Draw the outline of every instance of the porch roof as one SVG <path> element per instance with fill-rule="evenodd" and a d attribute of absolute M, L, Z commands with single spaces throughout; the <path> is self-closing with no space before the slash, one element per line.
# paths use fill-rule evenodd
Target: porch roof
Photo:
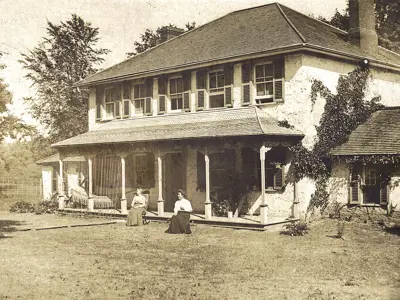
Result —
<path fill-rule="evenodd" d="M 211 110 L 192 113 L 172 114 L 157 116 L 151 116 L 131 118 L 122 120 L 114 120 L 102 125 L 96 130 L 90 131 L 63 141 L 53 144 L 52 147 L 76 146 L 81 145 L 138 142 L 173 140 L 184 140 L 200 138 L 234 137 L 241 136 L 291 136 L 300 140 L 304 137 L 303 133 L 297 130 L 279 126 L 278 121 L 260 109 L 254 106 L 250 107 Z"/>
<path fill-rule="evenodd" d="M 60 158 L 60 154 L 59 153 L 55 153 L 57 154 L 54 154 L 44 158 L 37 161 L 36 160 L 36 164 L 41 165 L 51 164 L 54 163 L 58 163 Z M 86 161 L 84 157 L 82 156 L 71 156 L 63 159 L 64 162 L 81 162 Z"/>
<path fill-rule="evenodd" d="M 331 154 L 337 156 L 364 155 L 400 155 L 400 107 L 389 107 L 373 113 L 365 123 L 360 125 L 351 133 L 347 142 L 337 147 L 331 151 Z"/>

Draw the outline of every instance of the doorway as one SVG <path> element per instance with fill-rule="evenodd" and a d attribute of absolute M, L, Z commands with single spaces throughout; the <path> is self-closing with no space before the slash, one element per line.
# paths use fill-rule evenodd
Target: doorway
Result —
<path fill-rule="evenodd" d="M 164 160 L 164 168 L 163 181 L 165 202 L 164 207 L 165 212 L 173 212 L 175 203 L 177 199 L 177 189 L 186 189 L 186 158 L 183 152 L 173 152 L 171 153 L 166 153 Z"/>

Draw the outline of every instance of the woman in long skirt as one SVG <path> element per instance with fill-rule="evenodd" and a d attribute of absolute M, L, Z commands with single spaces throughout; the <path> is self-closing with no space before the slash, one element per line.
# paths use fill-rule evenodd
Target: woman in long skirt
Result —
<path fill-rule="evenodd" d="M 185 199 L 185 194 L 183 190 L 179 189 L 178 192 L 178 201 L 175 202 L 174 215 L 171 220 L 169 227 L 166 231 L 166 233 L 170 233 L 175 234 L 184 233 L 189 234 L 191 233 L 190 224 L 190 212 L 192 212 L 192 208 L 191 204 L 189 200 Z"/>
<path fill-rule="evenodd" d="M 143 223 L 143 212 L 145 211 L 146 203 L 146 199 L 144 195 L 142 193 L 142 189 L 138 187 L 136 194 L 133 199 L 129 213 L 128 212 L 127 226 L 141 226 Z"/>

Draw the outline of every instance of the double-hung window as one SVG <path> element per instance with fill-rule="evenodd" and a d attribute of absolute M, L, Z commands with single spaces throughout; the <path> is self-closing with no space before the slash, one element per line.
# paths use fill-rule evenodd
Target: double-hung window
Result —
<path fill-rule="evenodd" d="M 138 187 L 142 187 L 146 186 L 147 182 L 147 171 L 148 173 L 147 166 L 147 158 L 146 154 L 137 154 L 134 156 L 134 160 L 135 180 L 135 185 Z"/>
<path fill-rule="evenodd" d="M 120 109 L 121 93 L 121 89 L 120 85 L 115 85 L 117 86 L 110 87 L 105 90 L 105 103 L 106 117 L 107 119 L 111 119 L 116 117 L 120 117 Z"/>
<path fill-rule="evenodd" d="M 223 70 L 219 71 L 213 71 L 208 73 L 209 77 L 208 79 L 209 87 L 208 85 L 209 91 L 209 107 L 212 108 L 223 107 L 225 106 L 224 95 L 225 79 L 225 75 Z"/>
<path fill-rule="evenodd" d="M 263 64 L 259 64 L 255 66 L 256 103 L 259 104 L 283 101 L 283 65 L 281 61 L 277 61 Z"/>
<path fill-rule="evenodd" d="M 169 84 L 170 89 L 169 93 L 171 104 L 171 111 L 181 111 L 183 108 L 183 94 L 184 90 L 183 85 L 183 78 L 179 77 L 181 78 L 176 78 L 170 79 Z"/>
<path fill-rule="evenodd" d="M 145 110 L 145 94 L 146 96 L 145 84 L 135 84 L 134 87 L 134 103 L 135 113 L 136 115 L 140 115 L 144 114 Z"/>

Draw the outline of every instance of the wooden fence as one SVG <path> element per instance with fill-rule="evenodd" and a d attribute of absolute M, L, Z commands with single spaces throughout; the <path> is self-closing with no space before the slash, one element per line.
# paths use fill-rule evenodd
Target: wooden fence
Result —
<path fill-rule="evenodd" d="M 26 201 L 32 203 L 39 203 L 42 199 L 42 186 L 40 178 L 27 179 L 15 178 L 0 178 L 0 198 L 2 202 L 7 202 Z"/>

